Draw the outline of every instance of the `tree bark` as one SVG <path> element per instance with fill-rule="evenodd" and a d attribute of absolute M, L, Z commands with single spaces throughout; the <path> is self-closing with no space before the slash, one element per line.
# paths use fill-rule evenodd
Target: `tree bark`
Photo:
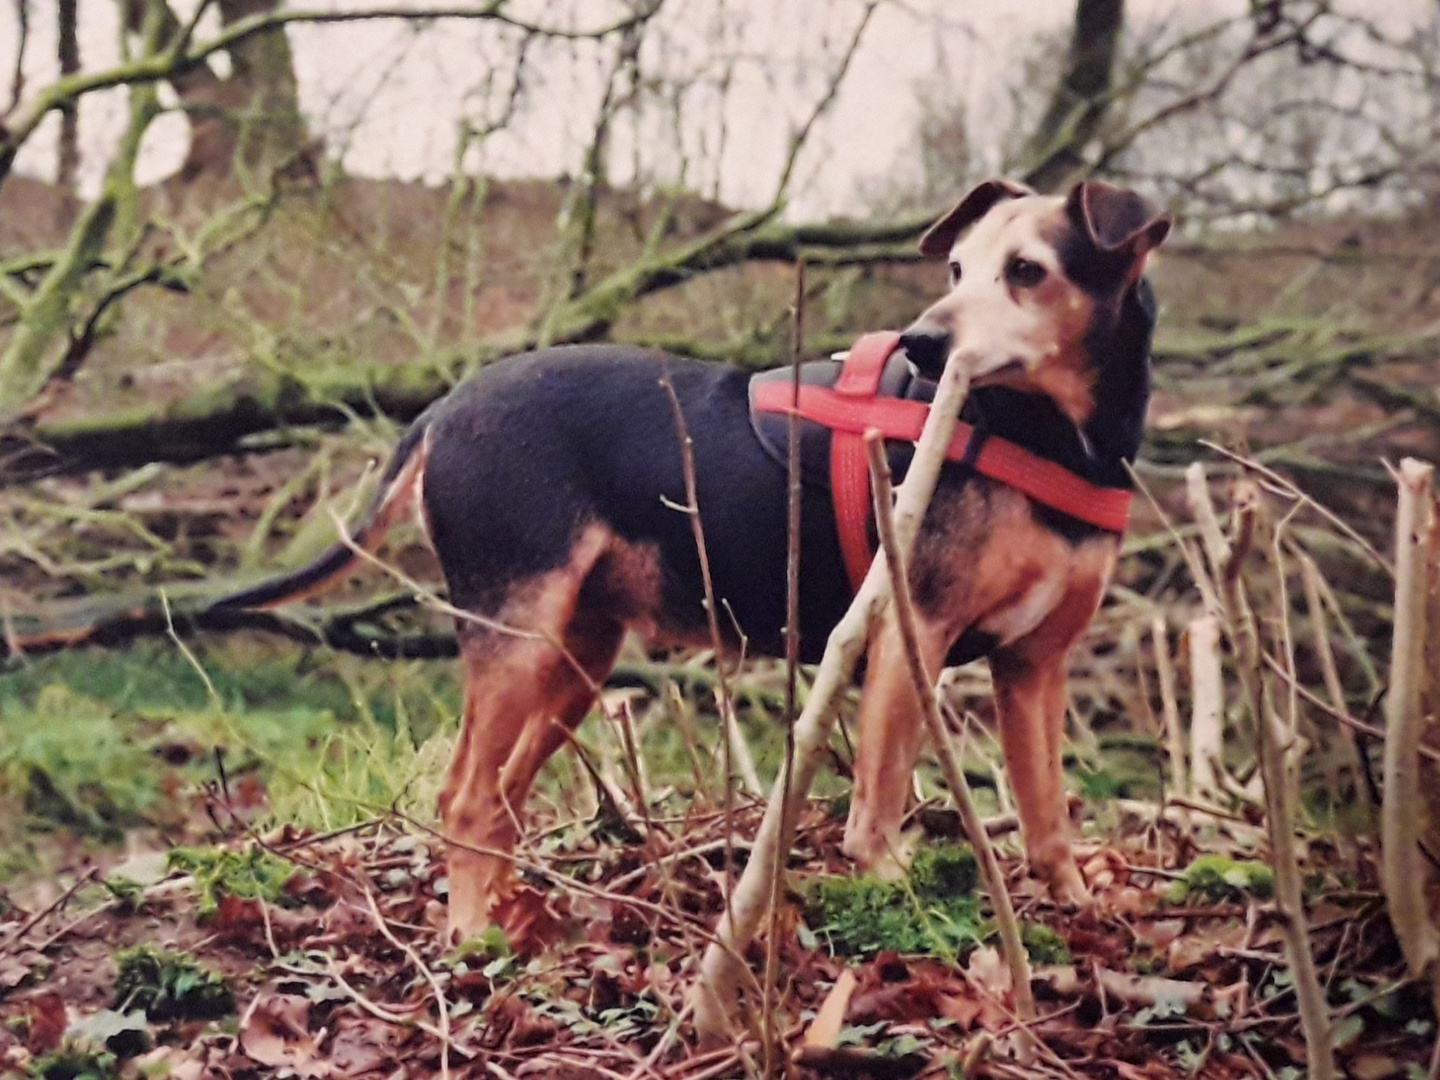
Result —
<path fill-rule="evenodd" d="M 222 80 L 205 60 L 179 67 L 168 79 L 184 107 L 190 126 L 190 145 L 178 175 L 186 183 L 204 176 L 222 178 L 231 175 L 237 161 L 247 168 L 261 170 L 281 164 L 307 148 L 308 135 L 300 113 L 293 57 L 282 25 L 240 39 L 226 50 L 231 64 L 231 76 Z M 278 0 L 219 0 L 218 7 L 226 29 L 248 18 L 278 11 Z M 160 42 L 170 43 L 183 31 L 182 23 L 168 3 L 159 2 Z M 141 32 L 148 4 L 143 0 L 121 0 L 127 30 Z"/>
<path fill-rule="evenodd" d="M 201 162 L 193 151 L 182 168 L 182 179 L 198 168 L 228 171 L 237 161 L 248 169 L 263 170 L 281 165 L 307 150 L 308 134 L 300 112 L 297 85 L 291 50 L 283 26 L 244 39 L 228 50 L 233 74 L 226 80 L 221 103 L 228 110 L 220 119 L 231 131 L 235 156 L 224 162 Z M 217 0 L 223 23 L 228 28 L 249 17 L 267 14 L 278 10 L 279 0 Z"/>
<path fill-rule="evenodd" d="M 61 130 L 59 139 L 56 182 L 72 199 L 76 194 L 76 183 L 80 159 L 78 139 L 78 102 L 70 101 L 61 106 Z M 77 14 L 78 0 L 59 0 L 57 19 L 57 51 L 61 77 L 73 75 L 81 69 L 77 27 Z"/>
<path fill-rule="evenodd" d="M 1124 21 L 1124 0 L 1077 0 L 1067 67 L 1028 146 L 1023 166 L 1025 182 L 1042 193 L 1059 189 L 1085 171 L 1084 147 L 1096 134 L 1111 104 L 1110 94 L 1118 45 Z"/>

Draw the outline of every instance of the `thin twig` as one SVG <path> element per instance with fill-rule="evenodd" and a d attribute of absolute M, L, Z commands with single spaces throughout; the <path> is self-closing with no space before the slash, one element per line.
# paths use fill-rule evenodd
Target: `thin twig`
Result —
<path fill-rule="evenodd" d="M 1321 594 L 1321 574 L 1313 558 L 1305 551 L 1297 551 L 1297 559 L 1301 569 L 1302 585 L 1311 626 L 1314 647 L 1321 669 L 1322 680 L 1333 709 L 1345 711 L 1345 696 L 1329 635 L 1324 604 Z M 1347 726 L 1344 730 L 1343 745 L 1348 749 L 1349 765 L 1358 772 L 1364 768 L 1363 748 L 1354 729 Z M 1368 788 L 1357 779 L 1356 786 L 1367 809 L 1374 809 L 1368 805 Z"/>
<path fill-rule="evenodd" d="M 1355 717 L 1342 709 L 1335 708 L 1302 684 L 1275 658 L 1267 654 L 1264 658 L 1267 665 L 1284 680 L 1293 681 L 1297 692 L 1306 701 L 1333 719 L 1357 733 L 1382 744 L 1388 738 L 1386 729 Z M 1422 743 L 1417 750 L 1419 755 L 1433 762 L 1440 763 L 1440 751 Z"/>
<path fill-rule="evenodd" d="M 1221 454 L 1245 469 L 1262 477 L 1285 495 L 1302 503 L 1315 511 L 1329 523 L 1357 545 L 1378 568 L 1393 577 L 1395 570 L 1369 542 L 1335 513 L 1297 487 L 1287 478 L 1250 457 L 1202 439 L 1200 444 Z"/>
<path fill-rule="evenodd" d="M 1171 767 L 1171 791 L 1182 794 L 1193 791 L 1188 781 L 1179 711 L 1176 675 L 1169 645 L 1166 623 L 1164 617 L 1158 614 L 1151 621 L 1151 637 L 1161 700 L 1162 718 L 1167 749 Z"/>
<path fill-rule="evenodd" d="M 1383 758 L 1384 798 L 1381 807 L 1382 884 L 1395 934 L 1411 976 L 1419 977 L 1440 959 L 1440 937 L 1429 920 L 1425 888 L 1427 875 L 1420 857 L 1421 817 L 1415 809 L 1422 805 L 1417 751 L 1426 722 L 1422 700 L 1426 633 L 1429 549 L 1436 526 L 1432 465 L 1408 458 L 1402 461 L 1396 476 L 1399 492 L 1396 528 L 1395 620 L 1390 671 L 1391 685 L 1385 701 L 1386 739 Z"/>
<path fill-rule="evenodd" d="M 1335 1075 L 1331 1024 L 1309 940 L 1300 873 L 1295 854 L 1293 814 L 1295 799 L 1291 773 L 1287 766 L 1288 744 L 1267 685 L 1258 614 L 1247 600 L 1242 569 L 1252 551 L 1269 552 L 1257 535 L 1271 527 L 1258 484 L 1247 479 L 1237 482 L 1235 497 L 1236 528 L 1230 559 L 1220 576 L 1228 633 L 1237 656 L 1237 669 L 1259 746 L 1267 825 L 1276 879 L 1275 898 L 1303 1032 L 1309 1056 L 1309 1080 L 1328 1080 Z"/>
<path fill-rule="evenodd" d="M 62 909 L 82 886 L 99 879 L 101 872 L 98 867 L 92 867 L 68 887 L 52 902 L 35 913 L 6 938 L 6 944 L 18 943 L 36 926 L 50 915 Z"/>
<path fill-rule="evenodd" d="M 390 943 L 403 952 L 429 984 L 436 1001 L 439 1025 L 440 1053 L 440 1074 L 443 1080 L 449 1080 L 449 1059 L 451 1047 L 449 1016 L 447 1000 L 435 974 L 423 961 L 411 946 L 401 940 L 392 932 L 378 906 L 372 890 L 366 884 L 362 889 L 371 915 L 379 931 Z"/>
<path fill-rule="evenodd" d="M 667 395 L 680 444 L 686 503 L 682 506 L 666 503 L 671 508 L 686 514 L 690 523 L 700 567 L 709 635 L 716 655 L 717 696 L 728 747 L 733 758 L 726 758 L 727 786 L 732 766 L 738 766 L 745 786 L 758 795 L 764 791 L 740 731 L 734 708 L 734 697 L 722 662 L 726 651 L 719 627 L 718 611 L 700 510 L 692 440 L 689 434 L 679 400 L 667 369 L 662 364 L 660 382 Z"/>
<path fill-rule="evenodd" d="M 753 940 L 768 907 L 771 890 L 768 877 L 777 849 L 788 849 L 793 837 L 799 800 L 808 793 L 834 723 L 837 702 L 849 684 L 872 624 L 889 599 L 889 577 L 882 552 L 874 561 L 854 600 L 831 632 L 806 701 L 795 726 L 795 770 L 788 794 L 777 784 L 772 789 L 755 843 L 755 850 L 736 887 L 734 900 L 716 932 L 724 947 L 711 946 L 705 953 L 695 990 L 695 1025 L 703 1041 L 728 1039 L 744 965 L 736 959 Z M 947 359 L 905 480 L 897 492 L 896 525 L 901 551 L 908 551 L 929 505 L 969 386 L 968 358 L 958 351 Z"/>
<path fill-rule="evenodd" d="M 791 408 L 787 416 L 787 527 L 785 656 L 786 669 L 784 754 L 780 782 L 783 797 L 787 800 L 793 778 L 795 749 L 794 728 L 798 705 L 799 658 L 799 591 L 802 488 L 799 403 L 804 336 L 805 263 L 802 258 L 796 265 L 794 305 L 792 311 Z M 775 990 L 778 950 L 777 923 L 786 851 L 778 847 L 774 854 L 769 912 L 765 973 L 763 981 L 762 1024 L 763 1067 L 766 1077 L 775 1076 L 783 1069 L 782 1054 L 774 1036 L 775 1011 L 772 1006 L 772 995 Z"/>

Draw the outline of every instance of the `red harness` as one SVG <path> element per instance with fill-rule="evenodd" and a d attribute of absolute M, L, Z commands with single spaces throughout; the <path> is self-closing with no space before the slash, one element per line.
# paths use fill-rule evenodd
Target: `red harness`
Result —
<path fill-rule="evenodd" d="M 757 411 L 786 414 L 794 408 L 798 416 L 831 428 L 831 490 L 842 552 L 852 588 L 858 590 L 873 557 L 868 528 L 872 507 L 863 434 L 876 428 L 888 439 L 916 442 L 930 408 L 922 401 L 876 396 L 884 364 L 899 343 L 898 332 L 880 332 L 863 335 L 851 349 L 834 387 L 800 384 L 798 402 L 790 381 L 765 382 L 755 386 L 753 405 Z M 1127 490 L 1096 486 L 1058 464 L 1042 458 L 1007 440 L 977 433 L 969 424 L 958 423 L 946 454 L 948 460 L 967 463 L 980 474 L 1002 482 L 1046 506 L 1110 532 L 1123 533 L 1128 523 L 1131 495 Z"/>

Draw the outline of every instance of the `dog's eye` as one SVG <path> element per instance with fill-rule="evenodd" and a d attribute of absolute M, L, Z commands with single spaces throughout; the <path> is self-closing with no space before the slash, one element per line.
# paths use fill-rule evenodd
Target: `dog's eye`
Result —
<path fill-rule="evenodd" d="M 1044 280 L 1047 274 L 1045 267 L 1035 261 L 1014 255 L 1005 265 L 1005 278 L 1010 285 L 1019 288 L 1034 288 Z"/>
<path fill-rule="evenodd" d="M 961 280 L 962 274 L 961 264 L 957 261 L 951 261 L 948 266 L 951 286 L 953 286 Z"/>

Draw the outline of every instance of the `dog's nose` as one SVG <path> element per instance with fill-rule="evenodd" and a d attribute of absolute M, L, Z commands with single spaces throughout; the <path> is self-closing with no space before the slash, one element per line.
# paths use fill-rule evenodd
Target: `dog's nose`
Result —
<path fill-rule="evenodd" d="M 910 360 L 922 376 L 931 379 L 938 379 L 942 372 L 950 350 L 951 336 L 948 331 L 932 323 L 918 322 L 903 332 L 900 338 L 900 344 L 905 350 Z"/>

